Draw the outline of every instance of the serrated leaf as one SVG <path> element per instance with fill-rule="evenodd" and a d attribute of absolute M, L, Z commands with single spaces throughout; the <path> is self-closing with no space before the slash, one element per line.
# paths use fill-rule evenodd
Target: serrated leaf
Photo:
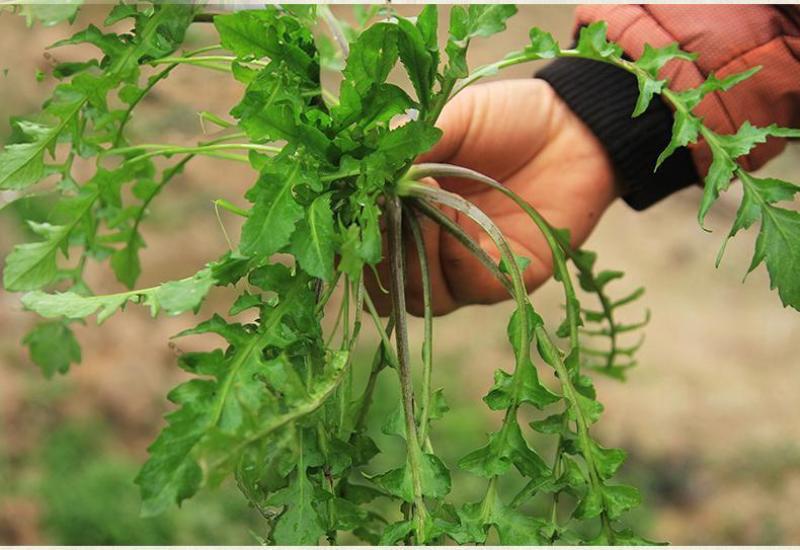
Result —
<path fill-rule="evenodd" d="M 446 47 L 448 58 L 448 65 L 446 69 L 446 77 L 453 79 L 466 77 L 469 71 L 466 62 L 466 53 L 472 38 L 479 37 L 488 37 L 506 29 L 506 20 L 516 13 L 516 7 L 508 4 L 471 4 L 467 8 L 460 6 L 454 6 L 450 13 L 449 37 Z"/>
<path fill-rule="evenodd" d="M 564 431 L 564 414 L 554 414 L 556 415 L 551 415 L 542 420 L 533 421 L 529 424 L 533 429 L 541 433 L 548 434 L 558 434 Z"/>
<path fill-rule="evenodd" d="M 392 546 L 412 532 L 414 526 L 412 521 L 407 520 L 394 523 L 386 527 L 380 539 L 379 546 Z"/>
<path fill-rule="evenodd" d="M 21 300 L 25 308 L 35 312 L 44 317 L 52 318 L 63 317 L 70 319 L 81 319 L 97 313 L 99 323 L 101 323 L 130 301 L 149 306 L 153 314 L 163 311 L 170 315 L 177 315 L 184 312 L 197 310 L 210 289 L 215 283 L 210 269 L 205 268 L 192 277 L 179 281 L 169 282 L 154 288 L 111 295 L 93 296 L 83 296 L 73 292 L 56 293 L 50 294 L 39 291 L 34 291 L 24 295 Z"/>
<path fill-rule="evenodd" d="M 261 58 L 266 57 L 286 63 L 295 72 L 313 79 L 317 68 L 313 53 L 315 51 L 313 38 L 307 29 L 294 18 L 283 16 L 274 6 L 258 10 L 243 10 L 236 13 L 214 16 L 214 23 L 220 37 L 221 44 L 241 58 Z"/>
<path fill-rule="evenodd" d="M 503 410 L 513 406 L 516 398 L 516 403 L 529 403 L 540 409 L 558 401 L 560 397 L 552 392 L 540 382 L 534 365 L 530 362 L 520 367 L 521 371 L 514 376 L 520 377 L 517 383 L 519 389 L 515 391 L 514 377 L 500 369 L 496 370 L 494 376 L 494 385 L 483 399 L 492 410 Z"/>
<path fill-rule="evenodd" d="M 442 461 L 437 456 L 425 453 L 421 455 L 420 478 L 423 496 L 430 498 L 442 498 L 450 492 L 451 484 L 449 471 Z M 407 463 L 401 467 L 371 478 L 374 483 L 388 493 L 402 499 L 407 502 L 413 502 L 414 495 L 411 470 L 410 465 Z"/>
<path fill-rule="evenodd" d="M 625 485 L 605 485 L 602 490 L 604 505 L 610 519 L 617 519 L 625 512 L 637 506 L 641 503 L 641 496 L 639 492 L 636 488 Z"/>
<path fill-rule="evenodd" d="M 585 26 L 580 29 L 578 41 L 576 48 L 581 55 L 589 58 L 602 60 L 608 58 L 619 58 L 622 54 L 622 49 L 617 45 L 607 40 L 607 24 L 603 21 L 598 21 Z"/>
<path fill-rule="evenodd" d="M 505 506 L 498 502 L 493 511 L 491 520 L 497 531 L 500 544 L 506 546 L 542 546 L 551 542 L 542 535 L 541 531 L 545 522 L 507 506 Z"/>
<path fill-rule="evenodd" d="M 550 33 L 544 31 L 538 28 L 532 27 L 529 33 L 529 42 L 525 47 L 525 53 L 535 55 L 541 59 L 548 59 L 556 57 L 560 52 L 560 48 L 557 42 Z"/>
<path fill-rule="evenodd" d="M 297 227 L 293 235 L 290 249 L 305 272 L 326 281 L 331 281 L 334 272 L 335 232 L 333 214 L 330 204 L 330 195 L 323 195 L 316 198 L 308 208 L 304 218 Z"/>
<path fill-rule="evenodd" d="M 571 515 L 577 519 L 589 519 L 597 517 L 602 513 L 604 509 L 603 496 L 602 491 L 592 486 L 589 486 L 585 494 Z"/>
<path fill-rule="evenodd" d="M 756 243 L 754 256 L 750 268 L 750 272 L 764 260 L 770 277 L 770 288 L 777 289 L 783 304 L 800 311 L 800 257 L 800 213 L 794 211 L 772 206 L 765 206 L 762 211 L 762 226 Z"/>
<path fill-rule="evenodd" d="M 68 237 L 71 227 L 67 226 L 56 226 L 44 223 L 28 222 L 33 231 L 45 239 L 42 241 L 17 245 L 7 257 L 3 274 L 3 282 L 7 291 L 22 291 L 39 289 L 55 281 L 58 271 L 56 260 L 58 251 Z"/>
<path fill-rule="evenodd" d="M 274 172 L 267 171 L 262 174 L 254 189 L 254 205 L 248 218 L 243 226 L 240 248 L 245 255 L 269 256 L 279 251 L 290 242 L 295 226 L 303 217 L 303 209 L 296 201 L 293 195 L 293 188 L 301 180 L 300 167 L 296 167 L 290 171 L 278 170 Z"/>
<path fill-rule="evenodd" d="M 434 56 L 426 43 L 425 38 L 419 28 L 404 18 L 399 18 L 396 23 L 400 31 L 398 39 L 398 50 L 400 59 L 404 66 L 417 95 L 418 101 L 426 109 L 432 97 L 436 74 L 436 69 Z"/>
<path fill-rule="evenodd" d="M 675 111 L 671 138 L 666 148 L 662 151 L 657 159 L 655 169 L 657 170 L 660 165 L 680 147 L 696 142 L 700 131 L 701 123 L 695 116 L 690 113 L 682 111 Z"/>
<path fill-rule="evenodd" d="M 64 128 L 64 124 L 49 126 L 27 121 L 17 121 L 16 125 L 23 134 L 29 138 L 26 142 L 8 144 L 0 154 L 0 190 L 7 189 L 21 190 L 26 188 L 42 179 L 45 174 L 44 156 L 46 151 L 53 146 L 56 139 Z M 83 102 L 76 102 L 76 111 Z"/>
<path fill-rule="evenodd" d="M 378 146 L 378 150 L 381 154 L 385 163 L 392 168 L 399 168 L 422 153 L 427 152 L 442 136 L 441 130 L 420 121 L 411 121 L 381 136 Z"/>
<path fill-rule="evenodd" d="M 279 545 L 316 545 L 321 537 L 325 534 L 325 529 L 316 507 L 318 503 L 313 486 L 306 474 L 304 466 L 303 471 L 297 470 L 289 486 L 270 496 L 267 504 L 273 506 L 285 506 L 283 513 L 278 517 L 271 534 L 273 543 Z"/>
<path fill-rule="evenodd" d="M 666 46 L 657 48 L 649 44 L 645 44 L 642 54 L 634 63 L 637 67 L 647 72 L 652 78 L 658 78 L 658 72 L 670 61 L 677 59 L 688 61 L 692 61 L 697 58 L 697 54 L 692 53 L 681 50 L 678 43 L 672 43 Z"/>
<path fill-rule="evenodd" d="M 460 468 L 482 477 L 489 478 L 504 474 L 512 464 L 524 475 L 532 479 L 544 478 L 550 476 L 550 470 L 538 454 L 529 447 L 524 438 L 516 421 L 507 423 L 497 432 L 491 434 L 487 445 L 470 453 L 459 460 L 458 464 Z"/>
<path fill-rule="evenodd" d="M 591 451 L 595 466 L 602 479 L 607 479 L 613 476 L 624 462 L 627 455 L 622 449 L 610 448 L 606 448 L 593 441 L 591 444 Z"/>
<path fill-rule="evenodd" d="M 60 322 L 47 322 L 38 324 L 24 337 L 23 344 L 28 346 L 32 361 L 41 368 L 44 375 L 48 378 L 52 377 L 55 373 L 65 374 L 69 369 L 70 364 L 77 364 L 81 362 L 81 349 L 72 331 L 66 323 Z"/>

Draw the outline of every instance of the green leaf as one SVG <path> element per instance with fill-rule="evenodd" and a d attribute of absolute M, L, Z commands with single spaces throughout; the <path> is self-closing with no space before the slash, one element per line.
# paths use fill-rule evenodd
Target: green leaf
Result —
<path fill-rule="evenodd" d="M 0 189 L 23 189 L 41 180 L 45 174 L 44 156 L 46 151 L 54 145 L 55 140 L 63 129 L 61 125 L 53 127 L 27 121 L 21 120 L 15 123 L 20 132 L 28 138 L 27 142 L 8 144 L 0 155 Z"/>
<path fill-rule="evenodd" d="M 18 291 L 33 290 L 44 287 L 55 281 L 58 275 L 56 260 L 58 250 L 65 243 L 71 229 L 69 226 L 56 226 L 44 223 L 28 222 L 32 230 L 45 240 L 37 242 L 17 245 L 6 259 L 3 277 L 4 287 L 9 291 Z"/>
<path fill-rule="evenodd" d="M 315 48 L 313 38 L 308 30 L 293 17 L 282 16 L 274 6 L 258 10 L 243 10 L 236 13 L 215 16 L 214 23 L 220 37 L 221 44 L 241 58 L 258 58 L 267 57 L 285 63 L 296 73 L 314 79 L 319 68 L 314 56 Z"/>
<path fill-rule="evenodd" d="M 548 434 L 558 434 L 564 431 L 564 414 L 554 414 L 542 420 L 537 421 L 533 421 L 529 424 L 533 429 L 541 433 Z"/>
<path fill-rule="evenodd" d="M 454 6 L 450 13 L 449 37 L 446 47 L 448 58 L 448 65 L 446 71 L 446 77 L 452 79 L 466 77 L 469 72 L 466 62 L 466 55 L 471 39 L 478 37 L 488 37 L 506 29 L 506 20 L 516 13 L 516 7 L 508 4 L 472 4 L 467 8 L 460 6 Z"/>
<path fill-rule="evenodd" d="M 771 206 L 764 206 L 762 212 L 762 224 L 760 233 L 756 242 L 755 251 L 750 268 L 750 272 L 764 260 L 770 277 L 770 289 L 777 289 L 782 302 L 786 306 L 790 306 L 800 311 L 800 257 L 800 213 L 795 211 Z"/>
<path fill-rule="evenodd" d="M 316 198 L 307 209 L 305 217 L 298 226 L 293 236 L 290 249 L 305 272 L 324 281 L 332 280 L 334 270 L 335 234 L 333 215 L 330 204 L 330 195 L 323 195 Z"/>
<path fill-rule="evenodd" d="M 458 463 L 459 467 L 476 475 L 490 479 L 495 476 L 505 474 L 512 464 L 524 475 L 532 479 L 537 479 L 549 477 L 551 472 L 540 456 L 530 448 L 524 438 L 516 421 L 506 422 L 499 431 L 491 434 L 487 445 L 463 457 Z"/>
<path fill-rule="evenodd" d="M 83 3 L 83 0 L 64 0 L 57 3 L 44 3 L 40 4 L 28 3 L 19 4 L 19 14 L 25 17 L 29 28 L 34 22 L 38 22 L 47 27 L 55 25 L 65 21 L 72 23 L 77 15 L 78 10 Z"/>
<path fill-rule="evenodd" d="M 733 178 L 734 173 L 737 167 L 734 161 L 725 153 L 718 154 L 714 155 L 713 159 L 706 176 L 704 180 L 704 190 L 703 195 L 698 213 L 698 221 L 703 227 L 705 218 L 712 205 L 717 199 L 720 193 L 728 189 Z"/>
<path fill-rule="evenodd" d="M 423 108 L 427 108 L 433 93 L 433 88 L 435 81 L 437 68 L 435 64 L 436 59 L 428 46 L 420 28 L 404 18 L 398 18 L 397 23 L 399 29 L 398 50 L 400 59 L 405 67 L 410 80 L 416 92 L 418 100 Z M 429 17 L 432 12 L 436 18 L 435 9 L 427 11 Z M 433 22 L 425 22 L 426 25 L 435 25 L 435 18 Z"/>
<path fill-rule="evenodd" d="M 606 448 L 593 441 L 591 444 L 591 449 L 592 455 L 597 471 L 603 479 L 608 479 L 614 475 L 625 460 L 627 455 L 622 449 Z"/>
<path fill-rule="evenodd" d="M 512 465 L 510 449 L 507 446 L 504 431 L 501 430 L 490 435 L 488 444 L 468 454 L 459 460 L 458 464 L 459 468 L 479 476 L 489 479 L 495 476 L 505 474 Z"/>
<path fill-rule="evenodd" d="M 619 58 L 622 54 L 622 49 L 617 45 L 607 40 L 607 24 L 603 21 L 599 21 L 583 27 L 580 30 L 578 42 L 576 48 L 581 55 L 588 58 L 602 60 L 609 58 Z"/>
<path fill-rule="evenodd" d="M 360 97 L 365 97 L 366 93 L 375 86 L 385 82 L 396 63 L 399 55 L 398 42 L 398 29 L 396 25 L 388 23 L 376 23 L 363 32 L 352 45 L 343 74 L 345 80 L 353 84 Z"/>
<path fill-rule="evenodd" d="M 672 135 L 670 141 L 665 149 L 660 154 L 657 160 L 655 169 L 657 170 L 660 165 L 680 147 L 696 142 L 700 132 L 701 124 L 700 120 L 690 113 L 679 110 L 674 113 L 674 119 L 672 129 Z"/>
<path fill-rule="evenodd" d="M 610 519 L 617 519 L 625 512 L 641 504 L 641 497 L 639 491 L 628 485 L 603 485 L 598 488 L 591 486 L 573 513 L 573 517 L 580 519 L 588 519 L 599 516 L 602 511 L 606 511 Z"/>
<path fill-rule="evenodd" d="M 653 47 L 649 44 L 645 44 L 643 52 L 635 64 L 639 68 L 645 71 L 653 78 L 657 78 L 660 70 L 670 61 L 677 59 L 689 61 L 693 61 L 697 58 L 697 54 L 682 51 L 678 43 L 672 43 L 666 46 L 658 48 Z"/>
<path fill-rule="evenodd" d="M 153 516 L 164 512 L 171 506 L 193 496 L 200 487 L 202 480 L 202 470 L 195 460 L 191 457 L 190 452 L 204 435 L 212 408 L 216 388 L 212 381 L 195 379 L 176 387 L 168 396 L 170 401 L 181 407 L 167 415 L 168 426 L 164 428 L 158 438 L 148 449 L 150 457 L 136 477 L 135 482 L 140 487 L 142 499 L 142 515 L 146 517 Z"/>
<path fill-rule="evenodd" d="M 617 519 L 625 512 L 637 506 L 641 503 L 641 496 L 639 492 L 636 488 L 625 485 L 607 485 L 602 488 L 604 506 L 610 519 Z"/>
<path fill-rule="evenodd" d="M 514 254 L 514 260 L 519 270 L 523 273 L 531 263 L 530 259 L 524 256 Z M 501 258 L 499 265 L 500 272 L 510 275 L 511 272 L 504 258 Z"/>
<path fill-rule="evenodd" d="M 589 425 L 598 421 L 604 409 L 603 405 L 595 399 L 587 396 L 579 392 L 576 395 L 577 402 L 576 404 L 581 413 L 587 421 Z M 575 410 L 570 407 L 570 416 L 574 419 Z"/>
<path fill-rule="evenodd" d="M 637 74 L 637 81 L 639 89 L 639 95 L 633 112 L 631 117 L 638 117 L 646 111 L 651 102 L 654 95 L 661 93 L 666 84 L 666 80 L 654 80 L 653 78 L 639 74 Z"/>
<path fill-rule="evenodd" d="M 405 538 L 414 528 L 413 522 L 409 520 L 394 523 L 390 525 L 385 529 L 383 534 L 380 539 L 379 546 L 390 546 Z"/>
<path fill-rule="evenodd" d="M 293 195 L 293 188 L 303 180 L 299 165 L 289 170 L 280 165 L 278 170 L 263 172 L 254 189 L 254 205 L 249 216 L 242 229 L 240 248 L 245 255 L 269 256 L 279 251 L 289 243 L 297 222 L 303 218 L 303 209 L 296 201 Z"/>
<path fill-rule="evenodd" d="M 500 544 L 506 546 L 530 546 L 534 545 L 541 546 L 550 543 L 541 533 L 545 522 L 497 502 L 492 514 L 492 522 L 496 528 Z"/>
<path fill-rule="evenodd" d="M 71 363 L 77 364 L 81 362 L 81 349 L 72 331 L 66 323 L 60 322 L 38 323 L 23 339 L 23 344 L 28 346 L 32 361 L 41 368 L 45 377 L 50 378 L 56 373 L 65 374 L 69 369 Z"/>
<path fill-rule="evenodd" d="M 422 454 L 422 461 L 420 465 L 420 478 L 423 496 L 437 499 L 445 497 L 450 491 L 451 483 L 449 471 L 442 461 L 437 456 L 430 454 Z M 388 493 L 402 499 L 407 502 L 413 502 L 414 495 L 410 465 L 407 463 L 403 466 L 372 478 L 373 482 Z"/>
<path fill-rule="evenodd" d="M 540 409 L 560 400 L 560 397 L 552 392 L 540 382 L 533 363 L 529 362 L 519 368 L 520 372 L 513 376 L 500 369 L 496 370 L 494 374 L 494 385 L 483 399 L 492 410 L 504 410 L 514 405 L 516 397 L 516 403 L 529 403 Z M 519 381 L 515 383 L 514 376 L 518 377 Z M 519 388 L 515 395 L 515 385 Z"/>
<path fill-rule="evenodd" d="M 132 289 L 135 285 L 141 273 L 141 266 L 139 256 L 139 252 L 144 246 L 144 242 L 138 232 L 133 232 L 127 245 L 123 248 L 115 251 L 112 256 L 110 262 L 118 281 L 122 282 L 127 288 Z"/>
<path fill-rule="evenodd" d="M 305 471 L 298 468 L 289 486 L 270 496 L 266 504 L 272 506 L 285 506 L 283 513 L 278 517 L 271 534 L 272 542 L 277 545 L 316 545 L 325 532 L 324 526 L 316 507 L 318 503 L 313 486 L 306 475 Z"/>
<path fill-rule="evenodd" d="M 529 33 L 530 42 L 525 47 L 525 54 L 534 55 L 541 59 L 548 59 L 556 57 L 560 52 L 560 48 L 557 42 L 550 33 L 543 31 L 540 28 L 532 27 Z"/>
<path fill-rule="evenodd" d="M 399 168 L 422 153 L 427 152 L 442 136 L 441 130 L 421 121 L 411 121 L 383 135 L 379 141 L 378 148 L 386 163 L 393 168 Z"/>
<path fill-rule="evenodd" d="M 597 489 L 593 486 L 589 486 L 583 498 L 579 501 L 578 505 L 573 512 L 572 516 L 577 519 L 589 519 L 597 517 L 604 511 L 603 494 L 601 490 Z"/>
<path fill-rule="evenodd" d="M 22 297 L 22 303 L 28 309 L 48 318 L 64 317 L 70 319 L 81 319 L 97 313 L 99 323 L 101 323 L 131 301 L 149 306 L 154 316 L 161 310 L 170 315 L 176 315 L 189 311 L 196 311 L 215 282 L 210 269 L 205 268 L 192 277 L 178 281 L 170 282 L 148 289 L 101 296 L 84 296 L 71 292 L 49 294 L 39 291 L 30 292 Z"/>

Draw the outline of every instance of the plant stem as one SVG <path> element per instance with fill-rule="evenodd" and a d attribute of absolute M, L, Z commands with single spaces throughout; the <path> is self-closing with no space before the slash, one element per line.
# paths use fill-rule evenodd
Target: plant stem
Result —
<path fill-rule="evenodd" d="M 529 302 L 522 275 L 511 250 L 500 230 L 486 214 L 472 203 L 460 196 L 446 191 L 432 188 L 414 181 L 400 180 L 398 187 L 398 193 L 418 198 L 430 199 L 460 211 L 478 224 L 492 239 L 512 273 L 513 293 L 519 315 L 517 333 L 524 339 L 529 333 L 530 320 L 528 314 Z M 505 435 L 512 422 L 517 422 L 518 402 L 523 369 L 534 368 L 530 358 L 530 342 L 519 341 L 515 347 L 515 367 L 512 380 L 513 390 L 513 403 L 506 411 L 500 432 Z M 481 517 L 488 523 L 493 506 L 486 503 L 491 499 L 493 503 L 497 475 L 490 479 L 484 498 Z"/>
<path fill-rule="evenodd" d="M 214 68 L 216 63 L 224 63 L 228 64 L 240 60 L 234 56 L 224 56 L 220 55 L 208 56 L 187 56 L 177 56 L 160 58 L 149 62 L 149 64 L 155 66 L 165 64 L 177 65 L 180 64 L 189 64 L 203 66 L 210 68 Z M 266 66 L 268 62 L 253 60 L 244 63 L 260 66 Z M 229 69 L 225 66 L 219 66 L 221 70 L 228 71 Z"/>
<path fill-rule="evenodd" d="M 370 372 L 361 400 L 358 411 L 355 418 L 353 430 L 353 435 L 360 433 L 365 427 L 368 412 L 371 406 L 372 398 L 377 382 L 378 374 L 382 371 L 385 366 L 385 357 L 386 351 L 383 342 L 380 342 L 373 356 Z M 394 320 L 390 317 L 385 329 L 385 333 L 390 337 L 394 327 Z"/>
<path fill-rule="evenodd" d="M 123 116 L 117 129 L 112 143 L 112 147 L 117 147 L 122 139 L 124 129 L 129 121 L 134 109 L 155 86 L 159 82 L 168 76 L 179 64 L 173 63 L 155 75 L 149 78 L 147 84 L 134 101 L 130 103 Z M 193 50 L 185 53 L 185 57 L 190 58 L 196 55 L 221 48 L 221 45 L 212 45 Z"/>
<path fill-rule="evenodd" d="M 420 445 L 425 445 L 430 419 L 432 394 L 433 342 L 433 326 L 432 293 L 429 266 L 420 224 L 413 211 L 406 211 L 406 217 L 415 245 L 420 266 L 423 295 L 424 321 L 424 340 L 422 348 L 423 368 L 421 410 L 419 438 Z"/>
<path fill-rule="evenodd" d="M 213 201 L 214 205 L 240 217 L 247 218 L 250 216 L 250 211 L 243 209 L 224 199 L 217 199 Z"/>
<path fill-rule="evenodd" d="M 449 192 L 432 188 L 411 180 L 402 180 L 398 186 L 398 193 L 419 198 L 427 198 L 444 204 L 462 212 L 481 226 L 494 241 L 507 265 L 511 268 L 515 291 L 514 295 L 519 310 L 524 311 L 528 301 L 520 270 L 513 258 L 512 253 L 502 234 L 489 217 L 473 204 L 461 197 Z M 591 441 L 588 429 L 588 423 L 581 409 L 577 392 L 572 382 L 571 374 L 564 364 L 561 353 L 552 341 L 542 325 L 538 324 L 534 326 L 534 334 L 538 342 L 550 350 L 549 356 L 554 358 L 554 367 L 565 396 L 575 416 L 581 453 L 589 471 L 589 483 L 598 492 L 602 486 L 602 479 L 598 473 L 591 447 Z M 522 346 L 518 358 L 513 382 L 517 387 L 518 374 L 529 360 L 529 346 Z M 613 541 L 613 534 L 607 514 L 604 510 L 601 514 L 601 522 L 607 537 Z M 508 409 L 503 422 L 503 430 L 516 414 L 516 405 Z M 524 330 L 527 331 L 527 315 L 521 315 Z"/>
<path fill-rule="evenodd" d="M 413 203 L 414 207 L 427 216 L 452 235 L 479 260 L 486 269 L 491 272 L 500 283 L 508 290 L 509 294 L 513 294 L 513 285 L 509 277 L 501 271 L 496 263 L 482 247 L 464 231 L 462 227 L 447 216 L 440 210 L 425 200 L 421 199 L 413 199 Z"/>
<path fill-rule="evenodd" d="M 345 35 L 340 22 L 332 12 L 329 6 L 322 4 L 318 5 L 318 13 L 320 13 L 331 31 L 331 32 L 345 59 L 349 56 L 349 43 Z"/>
<path fill-rule="evenodd" d="M 531 218 L 545 238 L 551 253 L 556 276 L 564 288 L 570 340 L 570 347 L 572 352 L 579 353 L 580 348 L 579 343 L 580 308 L 572 279 L 566 264 L 564 253 L 561 243 L 556 238 L 556 232 L 542 216 L 539 212 L 518 195 L 497 181 L 476 171 L 453 165 L 428 163 L 415 166 L 409 172 L 408 177 L 414 179 L 420 179 L 424 177 L 458 177 L 482 183 L 500 192 L 512 200 Z"/>
<path fill-rule="evenodd" d="M 369 313 L 381 340 L 387 360 L 392 368 L 399 370 L 399 363 L 395 353 L 394 353 L 390 338 L 390 333 L 384 329 L 379 316 L 371 299 L 368 293 L 365 293 L 364 299 Z M 391 324 L 394 325 L 394 318 L 390 317 Z"/>
<path fill-rule="evenodd" d="M 411 474 L 414 499 L 414 513 L 418 543 L 424 537 L 427 512 L 423 498 L 421 472 L 422 466 L 422 455 L 414 412 L 414 393 L 411 371 L 405 296 L 405 268 L 403 258 L 404 252 L 402 238 L 402 211 L 399 196 L 386 196 L 388 246 L 391 277 L 390 293 L 392 300 L 392 313 L 395 320 L 398 367 L 402 395 L 406 432 L 408 466 Z"/>

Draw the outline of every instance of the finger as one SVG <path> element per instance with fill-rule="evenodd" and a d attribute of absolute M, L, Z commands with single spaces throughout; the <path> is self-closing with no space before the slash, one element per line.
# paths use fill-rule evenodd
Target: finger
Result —
<path fill-rule="evenodd" d="M 482 262 L 469 250 L 450 234 L 443 233 L 441 241 L 441 262 L 453 299 L 460 304 L 491 304 L 506 300 L 510 297 L 508 290 Z M 513 254 L 529 259 L 530 263 L 522 274 L 526 290 L 530 292 L 542 285 L 552 274 L 552 263 L 550 255 L 539 251 L 548 251 L 545 240 L 518 239 L 506 235 L 506 241 Z M 464 230 L 489 256 L 499 266 L 501 255 L 500 251 L 492 239 L 474 222 L 459 214 L 456 221 Z"/>

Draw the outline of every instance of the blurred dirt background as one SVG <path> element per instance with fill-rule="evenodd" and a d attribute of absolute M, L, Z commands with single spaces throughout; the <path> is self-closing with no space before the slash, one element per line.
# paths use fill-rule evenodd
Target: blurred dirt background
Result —
<path fill-rule="evenodd" d="M 605 443 L 626 448 L 631 455 L 622 476 L 644 488 L 644 507 L 633 519 L 647 537 L 679 544 L 800 544 L 800 467 L 800 358 L 800 315 L 781 307 L 762 266 L 741 284 L 754 240 L 752 233 L 736 237 L 719 269 L 713 269 L 714 257 L 738 202 L 735 190 L 721 200 L 709 221 L 714 233 L 704 233 L 694 221 L 699 189 L 689 189 L 640 214 L 620 203 L 611 208 L 586 246 L 600 253 L 600 267 L 626 270 L 628 276 L 616 286 L 619 296 L 643 283 L 648 288 L 644 303 L 653 313 L 638 367 L 625 384 L 599 379 L 598 390 L 607 411 L 596 429 Z M 189 317 L 151 319 L 144 310 L 132 308 L 99 327 L 78 327 L 84 359 L 68 376 L 46 381 L 31 362 L 19 342 L 35 318 L 21 310 L 17 296 L 0 293 L 0 544 L 249 544 L 261 525 L 230 487 L 200 495 L 178 512 L 153 520 L 138 520 L 138 495 L 132 479 L 167 410 L 165 392 L 181 378 L 168 338 L 193 322 Z M 142 286 L 190 274 L 228 248 L 210 201 L 222 197 L 238 203 L 254 178 L 251 170 L 198 158 L 154 204 L 143 231 L 149 246 L 143 253 Z M 444 385 L 454 413 L 436 432 L 448 456 L 476 447 L 493 421 L 479 399 L 490 385 L 492 370 L 510 362 L 504 331 L 510 304 L 488 307 L 471 307 L 439 320 L 436 336 L 438 383 Z M 183 67 L 155 89 L 131 125 L 135 141 L 191 144 L 200 138 L 199 110 L 225 114 L 241 95 L 241 87 L 223 74 Z M 36 69 L 48 73 L 54 59 L 76 59 L 94 52 L 76 47 L 44 53 L 46 46 L 72 32 L 67 26 L 26 28 L 23 18 L 0 12 L 0 142 L 8 134 L 7 117 L 34 112 L 55 83 L 50 75 L 37 83 Z M 571 6 L 523 6 L 503 35 L 475 42 L 469 59 L 473 66 L 493 60 L 524 44 L 529 26 L 541 26 L 566 43 L 570 41 Z M 0 256 L 26 237 L 19 223 L 25 211 L 8 209 L 0 217 Z M 763 172 L 799 180 L 800 149 L 795 145 Z M 559 318 L 560 290 L 550 283 L 533 296 L 546 319 Z M 90 275 L 98 292 L 119 289 L 110 273 L 99 268 Z M 212 43 L 209 29 L 197 24 L 190 32 L 189 47 Z M 212 295 L 200 316 L 225 308 L 229 296 L 223 290 Z M 103 7 L 90 7 L 75 25 L 102 21 Z M 529 78 L 533 67 L 518 67 L 503 74 L 502 78 Z M 239 225 L 231 216 L 221 216 L 226 229 L 235 238 Z M 631 322 L 643 312 L 634 306 Z"/>

